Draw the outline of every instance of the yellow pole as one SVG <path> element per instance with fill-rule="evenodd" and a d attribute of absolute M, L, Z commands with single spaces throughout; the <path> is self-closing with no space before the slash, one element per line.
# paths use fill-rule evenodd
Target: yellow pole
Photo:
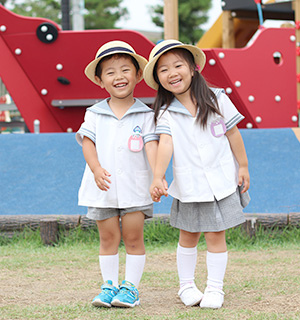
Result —
<path fill-rule="evenodd" d="M 177 40 L 179 39 L 178 14 L 178 0 L 164 0 L 164 38 L 165 40 L 169 39 L 173 39 Z"/>

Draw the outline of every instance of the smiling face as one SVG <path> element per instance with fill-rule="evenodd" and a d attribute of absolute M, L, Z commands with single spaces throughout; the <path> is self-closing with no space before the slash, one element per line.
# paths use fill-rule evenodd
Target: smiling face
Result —
<path fill-rule="evenodd" d="M 159 58 L 156 69 L 157 74 L 160 84 L 167 90 L 173 93 L 176 98 L 183 95 L 189 94 L 193 73 L 188 63 L 183 56 L 178 54 L 174 51 L 168 51 Z"/>
<path fill-rule="evenodd" d="M 130 57 L 124 56 L 112 56 L 108 59 L 104 59 L 101 62 L 101 68 L 100 77 L 96 75 L 96 79 L 100 86 L 107 91 L 110 95 L 112 99 L 124 99 L 133 97 L 133 92 L 136 85 L 139 81 L 142 75 L 142 71 L 140 69 L 138 72 L 136 67 L 133 63 Z"/>

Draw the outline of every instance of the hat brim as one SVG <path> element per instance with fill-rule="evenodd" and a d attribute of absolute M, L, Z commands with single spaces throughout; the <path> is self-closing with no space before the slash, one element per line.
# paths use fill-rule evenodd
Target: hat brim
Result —
<path fill-rule="evenodd" d="M 154 80 L 153 73 L 154 68 L 160 56 L 169 51 L 173 49 L 175 49 L 180 48 L 185 49 L 191 52 L 194 58 L 195 62 L 198 67 L 198 72 L 202 71 L 205 65 L 206 59 L 206 57 L 203 51 L 199 48 L 195 46 L 182 44 L 177 44 L 167 48 L 158 54 L 150 61 L 149 61 L 144 69 L 143 75 L 144 79 L 148 86 L 155 90 L 158 90 L 159 84 Z"/>
<path fill-rule="evenodd" d="M 94 60 L 87 65 L 84 71 L 85 74 L 89 80 L 90 80 L 97 85 L 100 85 L 95 76 L 95 72 L 97 65 L 101 59 L 105 58 L 104 57 L 120 53 L 121 54 L 126 54 L 131 56 L 137 61 L 140 68 L 143 71 L 148 61 L 143 57 L 137 54 L 126 52 L 120 50 L 116 50 L 116 51 L 111 52 L 100 57 Z M 139 82 L 143 79 L 143 75 L 139 80 Z"/>

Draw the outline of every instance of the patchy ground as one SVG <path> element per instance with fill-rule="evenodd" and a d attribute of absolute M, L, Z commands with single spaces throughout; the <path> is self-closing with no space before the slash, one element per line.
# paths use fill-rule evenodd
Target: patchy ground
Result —
<path fill-rule="evenodd" d="M 210 315 L 209 319 L 300 319 L 300 252 L 295 250 L 279 251 L 272 250 L 260 252 L 230 252 L 224 290 L 226 294 L 223 311 L 213 311 Z M 112 308 L 104 314 L 101 310 L 90 306 L 90 301 L 98 293 L 101 280 L 97 259 L 93 257 L 81 262 L 79 257 L 67 262 L 52 254 L 32 259 L 32 263 L 25 262 L 26 266 L 22 266 L 20 260 L 13 265 L 9 264 L 0 269 L 0 319 L 23 319 L 18 307 L 35 308 L 45 305 L 49 308 L 59 305 L 67 306 L 80 305 L 91 310 L 95 319 L 95 312 L 99 314 L 99 319 L 120 319 Z M 178 287 L 176 257 L 176 252 L 148 252 L 145 270 L 140 286 L 141 305 L 133 310 L 123 309 L 129 319 L 170 319 L 185 318 L 182 314 L 186 314 L 186 318 L 192 319 L 199 317 L 203 320 L 206 313 L 198 308 L 185 308 L 177 296 Z M 204 291 L 206 275 L 205 252 L 201 250 L 198 255 L 198 264 L 196 272 L 196 282 L 200 290 Z M 15 318 L 4 312 L 7 307 L 15 312 Z M 74 317 L 65 317 L 61 315 L 50 319 L 75 319 Z M 120 270 L 124 272 L 124 256 L 120 262 Z M 272 318 L 261 317 L 260 314 L 273 314 Z M 87 316 L 80 316 L 76 319 L 86 319 Z M 0 256 L 3 261 L 10 256 Z M 31 317 L 23 315 L 25 320 Z M 226 316 L 222 318 L 225 311 Z"/>

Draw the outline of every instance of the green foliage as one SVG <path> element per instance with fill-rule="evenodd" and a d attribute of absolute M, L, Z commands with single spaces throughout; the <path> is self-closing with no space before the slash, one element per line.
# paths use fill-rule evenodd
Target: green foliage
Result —
<path fill-rule="evenodd" d="M 196 44 L 204 33 L 204 29 L 201 29 L 201 25 L 207 22 L 208 18 L 207 13 L 211 6 L 211 0 L 178 0 L 178 8 L 179 30 L 179 40 L 185 43 L 189 43 Z M 159 27 L 163 27 L 164 23 L 163 4 L 162 5 L 151 6 L 152 17 L 152 21 Z"/>
<path fill-rule="evenodd" d="M 100 1 L 96 0 L 85 0 L 85 29 L 114 29 L 117 21 L 122 17 L 127 17 L 128 13 L 127 9 L 120 7 L 122 0 L 104 0 Z M 34 17 L 43 17 L 51 20 L 61 25 L 61 1 L 55 0 L 24 0 L 21 2 L 17 0 L 10 0 L 10 6 L 12 11 L 20 15 Z M 6 0 L 0 0 L 5 3 Z M 70 9 L 71 7 L 71 0 L 70 1 Z"/>
<path fill-rule="evenodd" d="M 24 16 L 35 17 L 43 17 L 51 20 L 57 23 L 61 23 L 61 12 L 60 1 L 52 0 L 26 0 L 21 2 L 17 0 L 10 0 L 10 6 L 12 7 L 12 11 L 17 14 Z"/>
<path fill-rule="evenodd" d="M 128 12 L 126 8 L 122 8 L 120 7 L 122 0 L 101 0 L 103 1 L 95 0 L 85 0 L 85 9 L 87 10 L 87 14 L 85 16 L 85 29 L 111 29 L 115 28 L 116 22 L 122 17 L 127 17 Z"/>

